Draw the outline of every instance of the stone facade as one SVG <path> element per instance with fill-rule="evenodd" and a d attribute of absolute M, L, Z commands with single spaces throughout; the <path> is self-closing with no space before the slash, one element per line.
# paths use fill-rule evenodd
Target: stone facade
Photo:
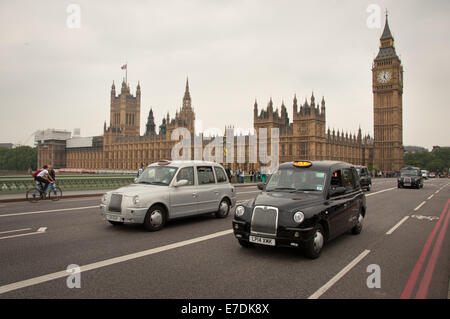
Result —
<path fill-rule="evenodd" d="M 261 129 L 267 129 L 269 141 L 272 128 L 279 128 L 279 163 L 296 160 L 335 160 L 344 161 L 357 165 L 373 166 L 381 171 L 398 171 L 403 163 L 402 126 L 402 114 L 403 68 L 393 46 L 393 39 L 387 21 L 381 40 L 380 51 L 373 65 L 373 76 L 374 138 L 362 135 L 360 128 L 357 133 L 351 133 L 326 129 L 326 105 L 323 96 L 320 102 L 316 102 L 314 94 L 302 104 L 299 104 L 295 95 L 292 104 L 292 123 L 289 118 L 287 109 L 283 102 L 279 109 L 275 109 L 271 98 L 266 108 L 260 109 L 256 100 L 253 107 L 253 126 L 259 138 Z M 170 159 L 172 147 L 179 141 L 171 140 L 171 134 L 177 128 L 183 127 L 189 130 L 191 137 L 195 136 L 194 128 L 195 114 L 192 105 L 188 80 L 181 107 L 171 119 L 168 113 L 162 122 L 157 133 L 152 110 L 148 114 L 145 134 L 140 136 L 140 107 L 141 89 L 138 83 L 134 97 L 128 85 L 123 81 L 120 94 L 116 95 L 114 82 L 111 89 L 110 120 L 109 128 L 105 122 L 103 136 L 94 137 L 92 147 L 67 148 L 63 152 L 58 148 L 61 158 L 66 157 L 65 162 L 54 167 L 117 170 L 137 170 L 141 163 L 148 164 L 163 159 Z M 234 136 L 233 160 L 230 154 L 226 155 L 226 142 L 224 137 L 225 161 L 230 164 L 234 171 L 238 166 L 246 171 L 260 168 L 261 163 L 250 160 L 254 153 L 249 146 L 251 141 L 259 143 L 252 134 L 242 137 Z M 50 141 L 38 144 L 39 166 L 44 163 L 52 164 L 53 158 L 46 153 L 52 147 Z M 191 159 L 197 153 L 204 150 L 206 143 L 201 143 L 199 147 L 191 149 Z M 244 153 L 238 151 L 238 140 L 245 141 Z M 267 153 L 272 154 L 269 142 Z M 199 135 L 200 142 L 205 139 Z"/>

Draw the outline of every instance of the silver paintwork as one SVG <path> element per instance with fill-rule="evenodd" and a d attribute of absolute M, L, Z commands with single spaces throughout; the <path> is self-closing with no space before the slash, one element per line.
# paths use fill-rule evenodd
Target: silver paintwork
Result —
<path fill-rule="evenodd" d="M 117 215 L 121 217 L 125 223 L 143 223 L 149 208 L 156 204 L 164 206 L 168 212 L 168 219 L 172 219 L 211 212 L 216 212 L 220 209 L 223 213 L 224 205 L 219 205 L 224 198 L 229 198 L 231 208 L 236 204 L 235 188 L 228 181 L 219 183 L 217 181 L 217 176 L 213 167 L 213 172 L 216 182 L 198 186 L 197 166 L 210 166 L 223 168 L 220 164 L 206 161 L 170 161 L 169 166 L 177 168 L 174 178 L 168 186 L 141 184 L 132 184 L 106 193 L 100 207 L 102 211 L 102 216 L 109 215 Z M 180 170 L 186 167 L 194 167 L 194 185 L 177 186 L 177 177 Z M 113 212 L 108 210 L 109 202 L 113 193 L 122 194 L 122 199 L 121 212 Z M 139 196 L 139 203 L 134 206 L 133 199 L 135 195 Z M 158 223 L 159 217 L 155 216 L 155 223 Z M 158 163 L 154 163 L 148 166 L 158 166 Z"/>

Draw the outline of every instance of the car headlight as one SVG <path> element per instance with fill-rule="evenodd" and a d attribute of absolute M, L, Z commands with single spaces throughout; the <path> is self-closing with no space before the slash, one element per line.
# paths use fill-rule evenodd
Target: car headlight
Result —
<path fill-rule="evenodd" d="M 245 213 L 245 209 L 244 206 L 240 205 L 238 207 L 237 205 L 235 212 L 236 216 L 240 217 Z"/>
<path fill-rule="evenodd" d="M 135 206 L 139 204 L 139 196 L 135 195 L 132 200 L 134 205 L 135 205 Z"/>
<path fill-rule="evenodd" d="M 304 218 L 304 214 L 303 213 L 299 211 L 300 212 L 296 212 L 293 217 L 294 221 L 299 224 L 303 222 Z"/>

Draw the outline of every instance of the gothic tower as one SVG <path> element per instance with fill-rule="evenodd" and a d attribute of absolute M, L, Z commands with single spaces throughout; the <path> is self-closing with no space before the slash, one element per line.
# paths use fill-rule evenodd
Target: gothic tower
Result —
<path fill-rule="evenodd" d="M 380 39 L 380 48 L 377 56 L 374 60 L 372 71 L 373 103 L 374 111 L 374 167 L 379 170 L 384 171 L 398 171 L 403 165 L 402 97 L 403 91 L 403 67 L 399 58 L 396 53 L 394 45 L 394 39 L 389 28 L 387 14 L 386 21 L 383 33 Z"/>
<path fill-rule="evenodd" d="M 114 82 L 111 89 L 110 121 L 110 127 L 109 132 L 124 136 L 140 136 L 140 103 L 141 95 L 140 86 L 138 83 L 136 90 L 136 97 L 131 94 L 129 86 L 123 80 L 120 94 L 116 97 L 115 87 Z"/>
<path fill-rule="evenodd" d="M 156 135 L 155 126 L 154 117 L 152 109 L 150 109 L 149 114 L 147 121 L 146 127 L 146 131 L 145 135 L 150 136 L 154 136 Z"/>

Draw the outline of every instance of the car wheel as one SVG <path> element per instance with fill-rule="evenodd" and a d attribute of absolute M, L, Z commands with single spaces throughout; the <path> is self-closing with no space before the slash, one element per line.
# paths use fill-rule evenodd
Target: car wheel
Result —
<path fill-rule="evenodd" d="M 249 248 L 253 247 L 253 244 L 247 241 L 243 240 L 238 240 L 239 244 L 243 247 L 245 248 Z"/>
<path fill-rule="evenodd" d="M 306 256 L 307 257 L 311 259 L 315 259 L 319 257 L 321 253 L 325 240 L 324 232 L 323 228 L 319 223 L 316 227 L 314 234 L 311 239 L 307 242 L 305 243 L 304 248 L 304 252 Z"/>
<path fill-rule="evenodd" d="M 150 208 L 146 215 L 145 219 L 144 220 L 144 226 L 146 230 L 151 231 L 157 231 L 163 228 L 165 224 L 166 220 L 166 213 L 164 208 L 158 205 Z"/>
<path fill-rule="evenodd" d="M 222 199 L 222 201 L 220 202 L 218 211 L 214 215 L 218 218 L 224 218 L 228 216 L 230 209 L 230 205 L 228 200 L 226 199 Z"/>
<path fill-rule="evenodd" d="M 363 221 L 364 217 L 360 211 L 358 216 L 357 223 L 351 230 L 351 233 L 355 235 L 360 234 L 362 230 L 363 225 Z"/>
<path fill-rule="evenodd" d="M 110 221 L 108 222 L 114 226 L 119 226 L 124 224 L 124 222 Z"/>

